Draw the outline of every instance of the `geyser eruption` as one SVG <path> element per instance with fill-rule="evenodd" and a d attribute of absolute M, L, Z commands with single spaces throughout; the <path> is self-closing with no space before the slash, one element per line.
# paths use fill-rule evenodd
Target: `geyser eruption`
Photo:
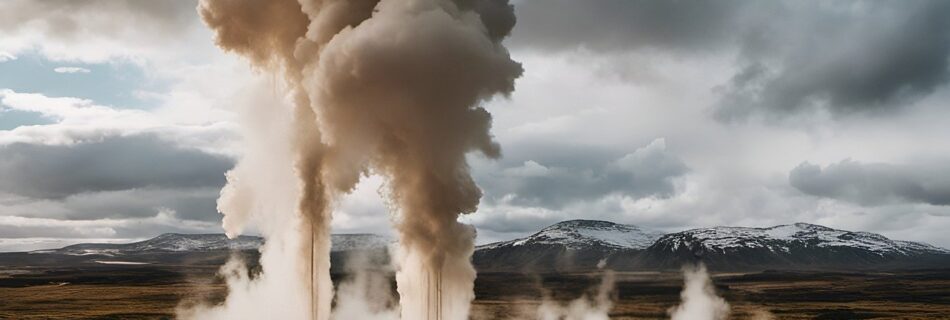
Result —
<path fill-rule="evenodd" d="M 303 295 L 314 295 L 307 312 L 314 319 L 329 319 L 333 291 L 329 276 L 329 226 L 334 199 L 352 190 L 361 177 L 372 172 L 387 176 L 388 196 L 395 209 L 400 248 L 397 257 L 397 281 L 402 319 L 467 319 L 475 272 L 469 261 L 473 249 L 474 229 L 456 221 L 460 214 L 475 212 L 481 194 L 469 173 L 466 154 L 475 150 L 491 158 L 501 154 L 490 134 L 491 116 L 479 104 L 497 94 L 508 95 L 522 70 L 500 43 L 514 25 L 513 7 L 505 0 L 203 0 L 198 9 L 206 24 L 214 30 L 219 47 L 245 56 L 256 67 L 284 77 L 294 108 L 290 139 L 294 171 L 298 179 L 296 219 L 292 230 L 262 230 L 265 237 L 289 237 L 298 255 L 282 255 L 297 268 L 295 275 L 303 284 Z M 250 216 L 267 214 L 255 200 L 261 191 L 242 176 L 261 175 L 254 170 L 281 170 L 292 165 L 286 162 L 254 161 L 262 166 L 252 168 L 244 163 L 255 159 L 248 157 L 231 173 L 219 207 L 225 215 L 224 224 L 230 236 L 240 232 Z M 280 108 L 253 110 L 262 113 L 286 112 Z M 270 266 L 265 260 L 263 267 L 265 278 Z M 286 294 L 299 294 L 299 287 Z"/>
<path fill-rule="evenodd" d="M 716 295 L 715 289 L 704 264 L 690 267 L 684 267 L 684 288 L 680 295 L 681 297 L 681 304 L 668 310 L 672 320 L 724 320 L 728 318 L 730 311 L 730 306 L 724 299 Z"/>

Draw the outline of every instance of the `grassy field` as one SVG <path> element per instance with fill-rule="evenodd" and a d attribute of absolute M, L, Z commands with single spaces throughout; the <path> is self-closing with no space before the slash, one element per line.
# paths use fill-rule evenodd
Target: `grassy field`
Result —
<path fill-rule="evenodd" d="M 0 270 L 0 319 L 173 319 L 176 306 L 201 301 L 222 301 L 227 289 L 214 275 L 215 267 L 102 266 L 89 268 Z M 733 319 L 823 319 L 950 319 L 950 270 L 881 273 L 830 273 L 770 272 L 750 274 L 716 274 L 714 280 L 718 292 L 731 304 Z M 530 319 L 544 297 L 564 303 L 592 292 L 601 281 L 598 274 L 532 275 L 495 273 L 479 275 L 476 285 L 476 300 L 473 306 L 473 319 Z M 612 319 L 662 319 L 667 317 L 666 310 L 678 303 L 682 279 L 678 273 L 618 273 L 612 297 L 616 300 L 610 314 Z"/>
<path fill-rule="evenodd" d="M 714 274 L 714 280 L 718 293 L 728 301 L 732 308 L 732 319 L 861 319 L 950 319 L 950 270 L 909 272 L 856 274 L 767 272 L 752 274 Z M 574 299 L 593 288 L 599 280 L 596 275 L 529 276 L 519 281 L 513 281 L 513 276 L 481 275 L 476 287 L 478 298 L 473 309 L 488 316 L 484 319 L 496 319 L 505 315 L 523 314 L 528 318 L 537 305 L 540 292 L 545 289 L 553 293 L 555 299 L 562 301 Z M 614 293 L 616 302 L 610 314 L 612 319 L 668 319 L 667 310 L 679 303 L 679 293 L 682 289 L 681 276 L 675 273 L 619 273 Z M 517 293 L 519 288 L 531 287 L 536 289 L 529 295 Z"/>

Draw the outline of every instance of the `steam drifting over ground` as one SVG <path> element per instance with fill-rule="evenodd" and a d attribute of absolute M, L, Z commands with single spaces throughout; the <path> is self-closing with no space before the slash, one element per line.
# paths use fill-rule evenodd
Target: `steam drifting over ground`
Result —
<path fill-rule="evenodd" d="M 609 320 L 609 312 L 614 304 L 614 296 L 616 279 L 613 270 L 602 270 L 607 260 L 601 260 L 598 264 L 598 268 L 603 271 L 601 282 L 597 288 L 596 294 L 592 296 L 585 295 L 577 299 L 570 301 L 567 305 L 563 305 L 546 297 L 542 302 L 537 311 L 536 319 L 543 320 Z"/>
<path fill-rule="evenodd" d="M 357 252 L 350 255 L 346 263 L 346 270 L 350 277 L 342 282 L 336 291 L 336 303 L 332 317 L 337 319 L 394 320 L 399 320 L 399 310 L 394 308 L 395 303 L 387 272 L 390 270 L 380 269 L 379 263 L 373 263 L 371 254 L 364 252 Z"/>
<path fill-rule="evenodd" d="M 700 264 L 695 266 L 685 266 L 683 270 L 684 280 L 684 289 L 680 294 L 681 300 L 680 304 L 668 310 L 671 320 L 723 320 L 728 319 L 730 312 L 730 306 L 725 300 L 717 295 L 711 279 L 704 265 Z M 603 270 L 604 260 L 597 265 L 602 269 L 602 279 L 593 296 L 584 295 L 565 304 L 563 304 L 546 297 L 538 308 L 536 314 L 527 318 L 545 320 L 610 320 L 609 313 L 614 306 L 616 277 L 615 273 L 610 270 Z M 767 320 L 772 318 L 771 314 L 763 310 L 753 315 L 755 319 Z"/>
<path fill-rule="evenodd" d="M 402 319 L 467 319 L 475 274 L 469 260 L 473 250 L 474 228 L 457 222 L 458 215 L 475 212 L 481 193 L 469 173 L 465 155 L 475 150 L 492 159 L 501 153 L 490 134 L 491 116 L 479 104 L 497 94 L 509 95 L 522 70 L 501 44 L 515 23 L 513 9 L 505 0 L 300 0 L 250 1 L 204 0 L 197 9 L 207 25 L 215 31 L 218 46 L 246 57 L 256 69 L 283 76 L 292 109 L 276 103 L 248 108 L 248 149 L 238 166 L 231 172 L 218 204 L 228 236 L 236 236 L 252 221 L 271 225 L 260 229 L 268 241 L 263 251 L 261 276 L 249 279 L 239 266 L 228 265 L 230 294 L 225 304 L 218 308 L 188 310 L 182 313 L 200 319 L 253 317 L 236 309 L 274 310 L 278 306 L 292 318 L 330 319 L 333 291 L 329 276 L 329 228 L 335 199 L 352 190 L 361 178 L 373 172 L 388 177 L 386 196 L 392 204 L 400 240 L 397 256 L 397 284 Z M 269 130 L 283 127 L 279 124 L 292 124 L 288 132 Z M 267 126 L 252 123 L 277 118 Z M 295 210 L 287 207 L 287 203 L 297 203 Z"/>
<path fill-rule="evenodd" d="M 684 288 L 680 295 L 681 297 L 681 304 L 668 310 L 672 320 L 724 320 L 728 318 L 730 311 L 730 306 L 724 299 L 716 295 L 715 288 L 704 265 L 701 264 L 693 267 L 684 267 Z"/>

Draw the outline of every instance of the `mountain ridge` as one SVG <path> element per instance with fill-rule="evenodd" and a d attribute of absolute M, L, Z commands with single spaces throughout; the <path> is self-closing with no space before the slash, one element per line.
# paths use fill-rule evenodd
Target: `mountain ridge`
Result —
<path fill-rule="evenodd" d="M 664 235 L 664 237 L 680 234 L 692 234 L 703 239 L 707 247 L 723 249 L 737 245 L 727 240 L 733 239 L 760 240 L 780 240 L 810 244 L 826 247 L 841 246 L 852 246 L 861 247 L 872 251 L 908 254 L 915 251 L 941 253 L 950 253 L 950 250 L 919 242 L 898 240 L 893 240 L 879 234 L 861 231 L 847 231 L 809 223 L 798 222 L 798 223 L 778 225 L 770 227 L 739 227 L 721 226 L 691 229 L 679 232 Z M 751 245 L 770 245 L 752 242 Z M 773 250 L 782 248 L 768 247 Z"/>
<path fill-rule="evenodd" d="M 531 244 L 544 244 L 561 243 L 570 246 L 595 245 L 616 248 L 646 248 L 664 234 L 650 230 L 645 230 L 638 226 L 626 224 L 620 224 L 607 221 L 578 219 L 563 221 L 546 227 L 528 237 L 496 242 L 478 246 L 478 248 L 490 248 L 507 245 L 517 246 Z M 610 232 L 622 233 L 620 237 Z"/>
<path fill-rule="evenodd" d="M 225 234 L 200 234 L 164 233 L 150 239 L 128 243 L 82 243 L 71 245 L 56 249 L 47 249 L 22 252 L 28 254 L 58 254 L 76 256 L 88 256 L 93 255 L 110 257 L 134 254 L 146 254 L 201 252 L 236 251 L 256 251 L 265 243 L 262 237 L 242 235 L 229 240 Z M 368 250 L 384 248 L 393 243 L 392 239 L 380 235 L 364 233 L 331 234 L 331 252 L 342 252 L 354 250 Z"/>
<path fill-rule="evenodd" d="M 608 235 L 592 240 L 590 234 L 563 232 L 557 234 L 575 236 L 559 242 L 546 241 L 545 230 L 573 225 L 590 225 L 593 221 L 602 229 L 608 224 L 613 224 L 615 228 L 631 228 L 641 235 L 650 233 L 637 226 L 616 224 L 604 221 L 572 220 L 558 223 L 528 237 L 478 246 L 473 261 L 479 270 L 554 272 L 592 270 L 602 263 L 615 270 L 640 270 L 677 269 L 685 264 L 703 262 L 713 270 L 818 269 L 848 268 L 859 269 L 920 267 L 939 267 L 950 261 L 950 250 L 919 242 L 894 240 L 875 233 L 841 230 L 815 224 L 801 222 L 767 227 L 732 227 L 724 226 L 697 228 L 660 235 L 646 247 L 641 243 L 624 246 L 602 245 L 617 236 Z"/>
<path fill-rule="evenodd" d="M 567 220 L 546 227 L 526 237 L 477 246 L 472 258 L 474 266 L 480 271 L 569 272 L 591 270 L 604 266 L 617 270 L 656 270 L 677 269 L 687 263 L 704 262 L 713 270 L 818 269 L 874 269 L 944 267 L 950 264 L 950 250 L 920 242 L 893 240 L 875 233 L 841 230 L 803 222 L 766 227 L 736 227 L 722 226 L 698 228 L 665 234 L 638 226 L 599 220 Z M 73 263 L 102 263 L 106 261 L 133 261 L 147 263 L 197 263 L 213 264 L 224 260 L 235 251 L 255 258 L 264 239 L 245 235 L 230 240 L 222 234 L 191 234 L 167 233 L 147 240 L 123 244 L 82 243 L 61 248 L 18 253 L 0 253 L 0 265 L 56 264 L 58 260 Z M 349 252 L 368 249 L 385 256 L 394 239 L 372 234 L 333 234 L 332 239 L 331 260 L 342 261 Z"/>

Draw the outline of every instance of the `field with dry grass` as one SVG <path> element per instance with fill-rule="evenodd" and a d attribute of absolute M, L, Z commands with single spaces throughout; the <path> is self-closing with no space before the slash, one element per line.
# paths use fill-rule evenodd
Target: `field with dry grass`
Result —
<path fill-rule="evenodd" d="M 0 271 L 0 319 L 172 319 L 177 306 L 201 302 L 214 303 L 223 299 L 226 289 L 212 267 L 138 266 L 97 266 L 86 268 L 49 269 L 21 269 Z M 769 272 L 746 274 L 716 274 L 713 278 L 717 291 L 732 305 L 732 319 L 838 319 L 950 319 L 950 269 L 883 273 Z M 543 298 L 565 304 L 585 295 L 593 295 L 601 280 L 600 274 L 537 275 L 493 273 L 478 275 L 473 313 L 473 319 L 488 319 L 531 318 Z M 647 273 L 618 273 L 611 297 L 615 302 L 610 313 L 612 319 L 662 319 L 667 317 L 666 310 L 678 303 L 683 278 L 677 273 Z M 335 280 L 340 281 L 345 275 L 336 275 Z"/>

